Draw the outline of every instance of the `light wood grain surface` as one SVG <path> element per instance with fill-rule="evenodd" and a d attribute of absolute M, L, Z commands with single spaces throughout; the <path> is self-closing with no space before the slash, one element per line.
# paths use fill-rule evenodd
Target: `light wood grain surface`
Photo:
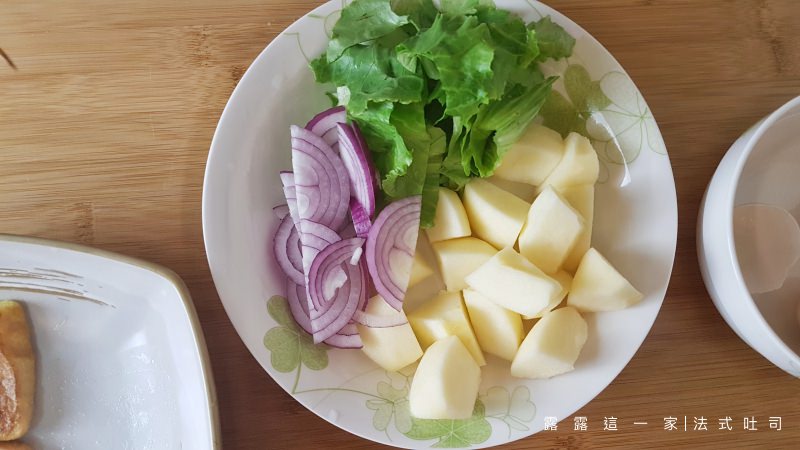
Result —
<path fill-rule="evenodd" d="M 379 447 L 336 428 L 304 409 L 274 383 L 249 354 L 226 317 L 212 283 L 203 249 L 200 208 L 204 165 L 215 125 L 229 95 L 253 58 L 286 26 L 322 2 L 311 0 L 39 0 L 3 0 L 0 4 L 0 46 L 17 70 L 0 58 L 0 231 L 80 242 L 154 261 L 176 270 L 190 286 L 207 339 L 217 384 L 224 446 L 229 449 L 366 448 Z M 603 0 L 553 0 L 548 3 L 584 27 L 614 54 L 642 91 L 661 127 L 674 169 L 679 201 L 679 238 L 674 274 L 663 308 L 647 340 L 619 377 L 578 414 L 589 417 L 589 432 L 572 432 L 572 418 L 565 418 L 557 430 L 509 444 L 505 448 L 710 447 L 792 448 L 800 439 L 800 381 L 780 371 L 738 339 L 715 310 L 701 280 L 695 252 L 695 224 L 701 196 L 719 160 L 734 139 L 757 120 L 800 92 L 800 2 L 793 0 Z M 663 431 L 664 417 L 688 418 L 689 431 Z M 718 431 L 717 418 L 732 416 L 734 431 Z M 709 431 L 691 431 L 694 416 L 707 418 Z M 618 431 L 602 431 L 603 417 L 618 417 Z M 756 416 L 758 431 L 741 430 L 744 416 Z M 782 431 L 769 430 L 768 417 L 782 416 Z M 632 425 L 632 421 L 648 421 L 648 426 Z"/>

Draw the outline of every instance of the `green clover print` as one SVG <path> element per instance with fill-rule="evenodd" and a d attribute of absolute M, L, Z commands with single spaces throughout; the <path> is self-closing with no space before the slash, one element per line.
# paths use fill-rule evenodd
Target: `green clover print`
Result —
<path fill-rule="evenodd" d="M 487 408 L 487 417 L 499 420 L 505 423 L 509 429 L 509 439 L 513 430 L 522 431 L 528 431 L 529 427 L 525 424 L 532 421 L 536 413 L 536 408 L 534 404 L 530 399 L 530 390 L 525 386 L 517 386 L 511 393 L 504 387 L 496 386 L 489 389 L 484 396 L 481 397 Z"/>
<path fill-rule="evenodd" d="M 592 80 L 586 68 L 578 64 L 569 64 L 562 75 L 566 96 L 558 91 L 554 90 L 542 108 L 543 125 L 553 129 L 565 136 L 571 132 L 577 132 L 591 139 L 599 156 L 604 162 L 621 165 L 630 164 L 637 158 L 643 148 L 648 148 L 657 153 L 665 153 L 652 115 L 630 79 L 623 72 L 609 72 L 597 80 Z"/>
<path fill-rule="evenodd" d="M 410 430 L 404 434 L 411 439 L 420 440 L 440 439 L 431 447 L 438 448 L 461 448 L 479 444 L 488 440 L 492 432 L 492 428 L 485 416 L 485 407 L 481 401 L 477 400 L 472 415 L 469 419 L 457 420 L 446 420 L 442 419 L 436 420 L 411 418 L 412 425 Z"/>
<path fill-rule="evenodd" d="M 646 148 L 657 153 L 666 154 L 665 149 L 652 114 L 630 78 L 621 72 L 609 72 L 603 76 L 600 82 L 602 89 L 607 95 L 611 102 L 601 113 L 593 115 L 591 120 L 587 121 L 587 128 L 588 134 L 592 139 L 599 156 L 609 162 L 616 164 L 629 164 L 637 158 L 642 149 Z"/>
<path fill-rule="evenodd" d="M 395 426 L 398 431 L 402 433 L 408 433 L 412 427 L 412 419 L 410 413 L 408 397 L 408 386 L 406 385 L 399 389 L 392 387 L 389 383 L 381 381 L 377 386 L 377 392 L 381 400 L 371 399 L 366 401 L 367 408 L 376 411 L 373 420 L 373 425 L 376 430 L 382 431 L 386 431 L 393 416 L 395 420 Z"/>
<path fill-rule="evenodd" d="M 550 96 L 543 106 L 540 113 L 544 120 L 543 125 L 558 131 L 564 137 L 571 132 L 577 132 L 583 135 L 588 135 L 586 124 L 593 112 L 601 110 L 610 105 L 611 101 L 603 91 L 599 80 L 593 81 L 584 67 L 577 64 L 571 64 L 566 69 L 563 75 L 563 82 L 569 99 L 556 90 L 552 91 Z"/>
<path fill-rule="evenodd" d="M 313 344 L 312 337 L 298 326 L 291 315 L 287 299 L 280 296 L 272 296 L 267 303 L 268 314 L 280 325 L 269 330 L 265 335 L 263 341 L 265 347 L 271 351 L 271 364 L 277 371 L 286 373 L 299 369 L 301 364 L 312 370 L 321 370 L 326 368 L 328 364 L 327 348 Z"/>

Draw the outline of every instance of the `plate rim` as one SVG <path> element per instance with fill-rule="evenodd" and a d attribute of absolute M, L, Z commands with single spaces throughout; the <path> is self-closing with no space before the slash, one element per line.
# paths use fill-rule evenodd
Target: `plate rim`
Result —
<path fill-rule="evenodd" d="M 200 361 L 202 382 L 205 386 L 206 395 L 209 413 L 211 446 L 212 450 L 222 450 L 220 419 L 216 389 L 211 362 L 206 342 L 198 316 L 188 288 L 185 283 L 176 272 L 162 265 L 134 257 L 77 243 L 37 237 L 5 233 L 0 233 L 0 244 L 5 243 L 23 244 L 60 249 L 118 262 L 151 272 L 165 280 L 176 289 L 189 321 L 189 325 Z"/>

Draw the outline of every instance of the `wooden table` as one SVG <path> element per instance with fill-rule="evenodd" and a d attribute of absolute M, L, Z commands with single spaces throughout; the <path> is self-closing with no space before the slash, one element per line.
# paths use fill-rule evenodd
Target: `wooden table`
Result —
<path fill-rule="evenodd" d="M 0 62 L 0 232 L 32 235 L 84 243 L 151 260 L 176 270 L 189 285 L 204 328 L 216 378 L 225 448 L 378 448 L 332 426 L 300 406 L 271 380 L 245 349 L 226 316 L 212 283 L 203 249 L 200 202 L 205 161 L 216 122 L 231 91 L 252 60 L 277 33 L 318 4 L 320 0 L 192 0 L 177 2 L 152 0 L 3 0 L 0 4 L 0 47 L 17 68 Z M 672 282 L 659 318 L 641 349 L 613 384 L 576 415 L 589 416 L 589 432 L 573 432 L 571 417 L 562 422 L 558 430 L 510 444 L 506 448 L 565 447 L 571 448 L 684 446 L 789 448 L 800 440 L 800 382 L 776 368 L 736 337 L 714 308 L 701 280 L 695 253 L 695 222 L 702 193 L 729 144 L 755 121 L 800 92 L 800 3 L 793 0 L 661 0 L 552 0 L 550 4 L 576 21 L 603 43 L 625 67 L 650 104 L 669 149 L 678 191 L 680 219 L 677 255 Z M 664 417 L 688 419 L 689 431 L 664 431 Z M 603 417 L 617 416 L 619 431 L 602 431 Z M 732 416 L 734 431 L 718 431 L 718 418 Z M 709 431 L 691 431 L 694 416 L 707 419 Z M 758 431 L 742 430 L 744 416 L 756 416 Z M 782 431 L 769 430 L 768 417 L 782 416 Z M 634 426 L 632 421 L 648 421 L 648 426 Z"/>

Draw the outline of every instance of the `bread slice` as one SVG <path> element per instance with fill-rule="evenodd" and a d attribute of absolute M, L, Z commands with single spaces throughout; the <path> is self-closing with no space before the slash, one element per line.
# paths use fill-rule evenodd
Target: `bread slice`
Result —
<path fill-rule="evenodd" d="M 32 450 L 32 447 L 26 444 L 21 442 L 16 441 L 14 442 L 0 442 L 0 450 Z"/>
<path fill-rule="evenodd" d="M 8 441 L 20 438 L 28 431 L 33 413 L 35 378 L 35 363 L 29 328 L 26 316 L 21 304 L 13 301 L 0 301 L 0 441 Z"/>

